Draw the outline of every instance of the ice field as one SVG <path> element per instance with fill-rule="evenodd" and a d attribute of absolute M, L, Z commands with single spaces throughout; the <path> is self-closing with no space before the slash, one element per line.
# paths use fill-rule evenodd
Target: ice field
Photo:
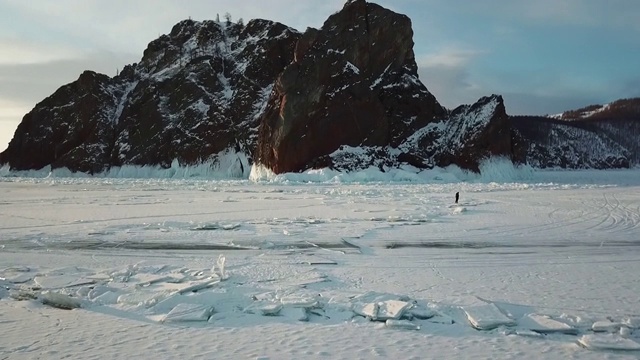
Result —
<path fill-rule="evenodd" d="M 412 178 L 408 173 L 339 175 L 325 172 L 266 177 L 257 181 L 188 179 L 33 176 L 0 176 L 0 359 L 45 358 L 104 359 L 108 358 L 333 359 L 466 359 L 638 359 L 640 349 L 640 170 L 620 171 L 538 171 L 473 179 L 443 171 Z M 460 192 L 460 203 L 454 204 L 454 193 Z"/>

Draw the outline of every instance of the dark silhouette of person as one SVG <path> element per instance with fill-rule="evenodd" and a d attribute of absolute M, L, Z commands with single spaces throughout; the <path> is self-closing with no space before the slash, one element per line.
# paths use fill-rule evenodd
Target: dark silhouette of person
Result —
<path fill-rule="evenodd" d="M 457 204 L 459 200 L 459 192 L 456 192 L 455 197 L 455 203 Z"/>

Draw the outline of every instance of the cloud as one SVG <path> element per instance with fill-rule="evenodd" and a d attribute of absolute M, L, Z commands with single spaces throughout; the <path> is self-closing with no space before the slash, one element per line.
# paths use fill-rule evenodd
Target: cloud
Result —
<path fill-rule="evenodd" d="M 110 1 L 86 0 L 33 0 L 29 1 L 15 0 L 0 0 L 0 4 L 4 3 L 17 16 L 30 19 L 33 26 L 42 30 L 37 36 L 48 37 L 42 33 L 50 32 L 56 34 L 50 38 L 54 42 L 66 41 L 81 47 L 104 48 L 120 52 L 142 51 L 149 42 L 162 34 L 168 33 L 178 21 L 190 18 L 197 20 L 215 19 L 218 13 L 221 17 L 229 11 L 233 19 L 243 18 L 246 22 L 254 18 L 262 18 L 280 22 L 300 30 L 305 30 L 307 26 L 320 26 L 329 15 L 341 9 L 344 0 L 328 0 L 321 2 L 314 2 L 290 0 L 273 0 L 266 6 L 263 0 L 245 0 L 241 1 L 221 0 L 193 0 L 182 2 L 167 0 L 114 0 Z"/>
<path fill-rule="evenodd" d="M 628 79 L 627 80 L 623 82 L 621 89 L 621 93 L 625 95 L 622 96 L 626 98 L 633 97 L 640 97 L 640 77 L 636 77 Z"/>
<path fill-rule="evenodd" d="M 483 52 L 475 50 L 452 48 L 446 48 L 435 53 L 423 55 L 419 60 L 419 64 L 424 67 L 461 67 L 466 65 L 476 57 L 483 54 Z"/>
<path fill-rule="evenodd" d="M 640 3 L 636 0 L 612 0 L 608 1 L 594 0 L 547 0 L 525 1 L 501 0 L 487 0 L 480 2 L 470 2 L 461 10 L 496 19 L 509 19 L 516 23 L 520 23 L 556 25 L 566 26 L 622 28 L 635 31 L 640 31 Z"/>
<path fill-rule="evenodd" d="M 482 87 L 473 81 L 470 68 L 474 60 L 486 53 L 485 52 L 476 50 L 448 47 L 436 52 L 420 56 L 416 59 L 419 69 L 419 75 L 421 80 L 443 105 L 449 108 L 454 108 L 461 104 L 475 102 L 482 94 Z"/>
<path fill-rule="evenodd" d="M 451 109 L 463 104 L 472 104 L 481 97 L 497 93 L 503 95 L 507 112 L 513 115 L 541 115 L 558 113 L 591 104 L 608 102 L 616 99 L 604 99 L 599 87 L 579 87 L 582 83 L 570 77 L 566 77 L 548 70 L 532 71 L 512 71 L 498 70 L 490 71 L 479 65 L 490 52 L 460 47 L 446 47 L 438 51 L 417 57 L 420 79 L 444 106 Z M 640 78 L 617 87 L 640 89 Z"/>
<path fill-rule="evenodd" d="M 22 117 L 30 108 L 28 103 L 5 100 L 0 98 L 0 108 L 2 111 L 0 114 L 0 152 L 4 151 L 12 138 L 17 127 Z"/>
<path fill-rule="evenodd" d="M 19 123 L 19 121 L 9 121 L 5 120 L 1 115 L 0 118 L 0 152 L 4 151 L 8 146 Z"/>
<path fill-rule="evenodd" d="M 0 40 L 0 48 L 2 48 L 0 55 L 0 65 L 15 64 L 31 64 L 36 63 L 49 62 L 71 57 L 78 57 L 82 54 L 78 49 L 59 45 L 55 45 L 41 41 L 33 41 L 15 38 L 3 37 Z"/>
<path fill-rule="evenodd" d="M 38 63 L 8 64 L 0 64 L 0 100 L 22 103 L 28 103 L 32 105 L 50 95 L 61 86 L 77 79 L 84 70 L 91 70 L 112 76 L 116 74 L 117 69 L 131 62 L 135 55 L 106 52 L 96 52 L 87 54 L 82 57 L 70 59 L 64 59 Z M 6 109 L 2 108 L 2 112 L 6 117 Z"/>
<path fill-rule="evenodd" d="M 504 99 L 507 113 L 511 115 L 538 115 L 557 114 L 569 110 L 576 109 L 593 104 L 601 104 L 604 102 L 596 96 L 575 94 L 577 95 L 540 95 L 528 92 L 522 93 L 507 92 L 502 95 Z"/>

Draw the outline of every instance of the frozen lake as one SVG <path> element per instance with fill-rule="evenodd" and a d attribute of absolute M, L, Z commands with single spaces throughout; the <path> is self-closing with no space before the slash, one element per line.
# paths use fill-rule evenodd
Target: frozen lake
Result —
<path fill-rule="evenodd" d="M 640 171 L 582 172 L 537 172 L 524 182 L 486 181 L 451 182 L 440 177 L 422 182 L 349 181 L 285 178 L 261 182 L 221 180 L 2 177 L 0 183 L 0 358 L 46 357 L 101 358 L 155 357 L 160 358 L 474 358 L 637 358 L 640 335 Z M 454 204 L 454 193 L 460 192 L 460 203 Z"/>

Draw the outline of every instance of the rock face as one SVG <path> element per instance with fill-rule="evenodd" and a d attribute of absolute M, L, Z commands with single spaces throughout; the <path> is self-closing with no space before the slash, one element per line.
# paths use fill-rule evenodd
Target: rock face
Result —
<path fill-rule="evenodd" d="M 524 162 L 522 145 L 518 143 L 519 137 L 512 131 L 509 119 L 505 109 L 503 98 L 497 94 L 482 98 L 472 105 L 463 105 L 452 111 L 448 119 L 437 126 L 438 132 L 434 135 L 439 135 L 435 141 L 431 140 L 434 134 L 417 138 L 420 143 L 417 147 L 419 153 L 421 149 L 429 148 L 428 142 L 432 141 L 429 152 L 421 152 L 422 157 L 431 156 L 435 158 L 435 163 L 439 166 L 457 165 L 462 168 L 479 172 L 479 160 L 495 156 L 505 156 L 516 162 Z"/>
<path fill-rule="evenodd" d="M 304 33 L 296 48 L 294 62 L 278 77 L 261 124 L 257 161 L 278 173 L 304 170 L 311 165 L 320 166 L 325 165 L 323 158 L 343 145 L 352 146 L 397 146 L 415 131 L 438 118 L 444 117 L 447 113 L 419 80 L 414 56 L 411 23 L 409 18 L 363 0 L 349 1 L 342 11 L 330 16 L 320 30 L 310 29 Z"/>
<path fill-rule="evenodd" d="M 256 142 L 260 113 L 271 91 L 275 77 L 292 61 L 294 48 L 300 33 L 279 23 L 263 20 L 252 20 L 244 26 L 235 23 L 201 22 L 186 20 L 174 26 L 170 34 L 164 35 L 150 43 L 139 63 L 127 66 L 114 78 L 90 72 L 83 73 L 78 80 L 61 88 L 39 104 L 25 116 L 8 148 L 1 157 L 14 170 L 37 169 L 47 166 L 68 168 L 73 171 L 96 173 L 113 166 L 130 165 L 159 165 L 168 168 L 176 158 L 181 164 L 193 164 L 215 159 L 216 155 L 225 150 L 250 153 Z M 240 163 L 239 168 L 247 171 L 249 165 Z M 248 161 L 239 157 L 240 162 Z"/>
<path fill-rule="evenodd" d="M 112 85 L 112 81 L 108 76 L 86 71 L 74 82 L 60 88 L 52 95 L 41 102 L 29 113 L 25 115 L 6 151 L 1 154 L 3 163 L 9 163 L 12 169 L 20 170 L 29 169 L 39 169 L 45 166 L 60 167 L 72 164 L 71 168 L 89 172 L 102 169 L 100 165 L 108 162 L 110 145 L 115 134 L 107 109 L 115 108 L 117 100 L 113 95 L 118 90 Z"/>
<path fill-rule="evenodd" d="M 445 167 L 451 165 L 456 165 L 464 169 L 478 172 L 481 160 L 494 156 L 506 157 L 516 163 L 524 163 L 526 147 L 520 135 L 511 128 L 509 118 L 505 111 L 503 99 L 498 95 L 481 98 L 474 105 L 464 105 L 457 108 L 445 117 L 430 123 L 414 132 L 397 147 L 342 147 L 328 156 L 324 162 L 342 170 L 355 170 L 373 166 L 383 169 L 408 164 L 418 168 L 431 168 L 435 166 Z"/>

